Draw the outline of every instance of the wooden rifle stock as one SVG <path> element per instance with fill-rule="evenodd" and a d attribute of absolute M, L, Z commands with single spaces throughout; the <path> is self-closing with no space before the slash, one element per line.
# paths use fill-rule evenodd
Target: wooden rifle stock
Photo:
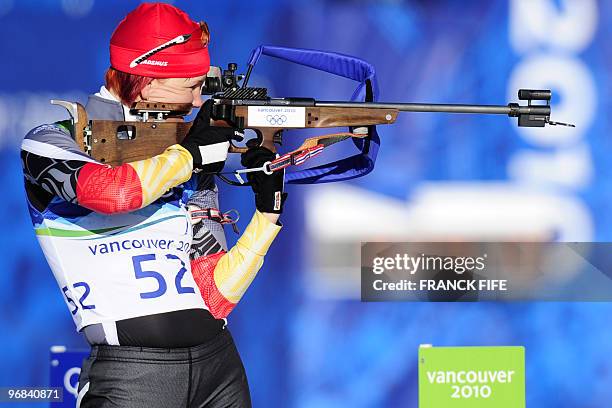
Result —
<path fill-rule="evenodd" d="M 152 114 L 145 115 L 150 121 L 142 122 L 128 122 L 105 120 L 88 120 L 84 108 L 78 103 L 60 101 L 60 104 L 68 109 L 73 119 L 75 140 L 81 149 L 99 162 L 115 166 L 152 157 L 161 153 L 168 147 L 181 142 L 185 137 L 192 124 L 192 122 L 176 121 L 176 117 L 151 121 Z M 362 127 L 380 124 L 390 124 L 395 122 L 399 111 L 395 109 L 388 109 L 357 107 L 304 107 L 304 126 L 285 126 L 281 124 L 265 126 L 249 126 L 248 106 L 235 106 L 235 117 L 242 123 L 246 124 L 244 129 L 251 129 L 256 132 L 261 145 L 276 152 L 275 143 L 280 143 L 282 132 L 287 129 L 306 128 Z M 176 113 L 184 109 L 184 105 L 164 104 L 164 108 Z M 308 147 L 317 141 L 322 140 L 325 136 L 306 139 L 300 148 Z M 247 147 L 239 147 L 232 144 L 229 153 L 244 153 Z M 212 124 L 228 126 L 226 122 L 216 121 Z M 72 111 L 64 103 L 75 105 L 76 109 Z M 353 137 L 367 137 L 367 133 L 360 135 L 353 135 Z"/>

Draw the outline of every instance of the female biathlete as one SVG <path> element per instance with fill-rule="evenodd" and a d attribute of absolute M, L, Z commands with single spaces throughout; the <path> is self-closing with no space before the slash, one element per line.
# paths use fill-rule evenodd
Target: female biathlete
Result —
<path fill-rule="evenodd" d="M 66 123 L 37 126 L 24 138 L 21 152 L 28 204 L 35 232 L 76 325 L 91 345 L 91 355 L 83 364 L 79 384 L 79 407 L 248 407 L 251 403 L 244 369 L 226 325 L 226 318 L 240 299 L 263 264 L 263 258 L 280 229 L 278 219 L 284 199 L 282 171 L 268 176 L 262 172 L 250 173 L 257 211 L 234 247 L 228 250 L 218 210 L 217 189 L 210 173 L 222 170 L 231 139 L 237 137 L 236 129 L 210 126 L 210 104 L 203 104 L 199 92 L 209 65 L 207 24 L 193 22 L 186 13 L 168 4 L 142 3 L 117 26 L 110 41 L 111 64 L 100 92 L 90 96 L 86 108 L 89 119 L 135 120 L 128 108 L 138 100 L 174 103 L 189 103 L 201 108 L 185 140 L 154 157 L 113 167 L 97 162 L 79 149 Z M 245 167 L 258 167 L 275 156 L 268 149 L 257 147 L 241 156 Z M 211 209 L 209 218 L 196 223 L 189 215 L 192 208 Z"/>

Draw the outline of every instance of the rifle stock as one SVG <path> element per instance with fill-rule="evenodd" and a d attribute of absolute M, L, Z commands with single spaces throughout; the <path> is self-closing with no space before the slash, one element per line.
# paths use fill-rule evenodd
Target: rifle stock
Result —
<path fill-rule="evenodd" d="M 59 101 L 71 114 L 74 126 L 74 137 L 81 149 L 99 162 L 114 166 L 129 162 L 146 159 L 161 153 L 168 147 L 183 140 L 191 126 L 192 122 L 175 121 L 171 119 L 155 120 L 143 122 L 100 120 L 88 120 L 87 115 L 82 105 L 73 102 Z M 269 125 L 249 126 L 249 110 L 247 106 L 236 106 L 234 115 L 237 121 L 246 124 L 245 129 L 253 129 L 258 136 L 260 145 L 276 152 L 276 145 L 282 142 L 282 132 L 287 129 L 310 128 L 359 127 L 383 124 L 391 124 L 397 120 L 398 109 L 383 109 L 356 107 L 304 107 L 303 126 L 285 126 Z M 184 105 L 164 104 L 165 109 L 175 111 L 184 110 Z M 243 153 L 248 149 L 231 144 L 229 153 Z M 226 121 L 216 120 L 212 124 L 229 126 Z M 77 110 L 71 111 L 66 104 L 75 105 Z M 156 116 L 149 111 L 149 119 Z"/>

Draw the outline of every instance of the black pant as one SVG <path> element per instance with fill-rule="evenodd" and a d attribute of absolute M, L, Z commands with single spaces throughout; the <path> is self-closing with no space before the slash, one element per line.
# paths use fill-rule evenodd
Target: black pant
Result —
<path fill-rule="evenodd" d="M 79 381 L 80 408 L 104 407 L 163 408 L 185 407 L 189 408 L 252 407 L 244 368 L 229 331 L 224 329 L 217 337 L 207 343 L 193 347 L 172 349 L 101 345 L 92 347 L 90 357 L 84 361 Z"/>

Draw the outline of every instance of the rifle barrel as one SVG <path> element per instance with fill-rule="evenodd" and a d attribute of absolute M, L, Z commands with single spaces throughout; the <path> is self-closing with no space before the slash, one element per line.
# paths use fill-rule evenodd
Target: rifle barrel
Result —
<path fill-rule="evenodd" d="M 396 109 L 400 111 L 415 112 L 431 112 L 454 113 L 483 114 L 503 114 L 507 115 L 520 113 L 521 114 L 550 114 L 550 107 L 543 105 L 520 106 L 518 105 L 511 106 L 505 105 L 474 105 L 452 104 L 432 104 L 410 103 L 381 103 L 359 102 L 325 101 L 316 101 L 314 106 L 321 107 L 336 107 L 359 108 Z"/>

